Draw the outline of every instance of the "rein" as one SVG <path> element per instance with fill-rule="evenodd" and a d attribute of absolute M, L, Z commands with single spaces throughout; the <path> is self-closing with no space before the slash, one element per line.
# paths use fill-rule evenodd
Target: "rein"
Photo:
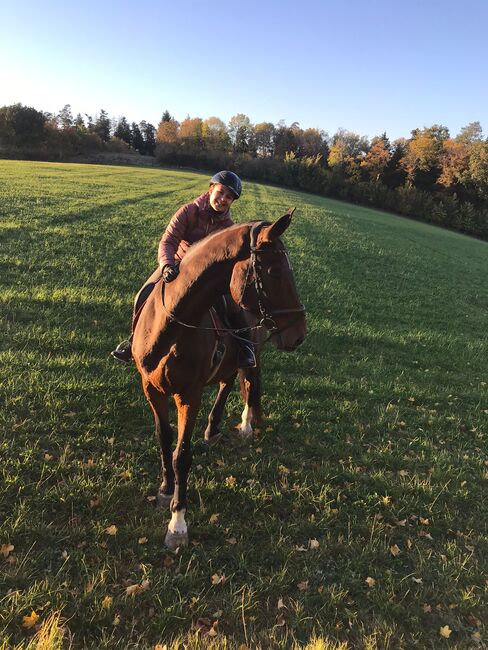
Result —
<path fill-rule="evenodd" d="M 238 336 L 240 332 L 250 331 L 265 327 L 270 333 L 264 344 L 270 339 L 272 335 L 281 333 L 293 325 L 306 310 L 303 304 L 296 308 L 274 310 L 268 309 L 263 299 L 268 297 L 261 275 L 262 266 L 257 256 L 263 254 L 283 254 L 289 259 L 285 250 L 269 250 L 257 248 L 257 238 L 261 229 L 270 223 L 263 221 L 254 224 L 251 228 L 250 235 L 250 260 L 240 300 L 241 301 L 247 286 L 255 286 L 261 319 L 257 325 L 238 329 L 197 326 L 181 321 L 171 312 L 167 309 L 164 302 L 165 285 L 163 282 L 162 295 L 162 305 L 166 314 L 171 321 L 189 329 L 208 331 L 218 331 L 230 334 L 235 338 L 246 341 L 248 340 Z M 273 317 L 278 314 L 285 314 L 287 313 L 298 313 L 297 318 L 280 330 Z M 254 281 L 249 284 L 249 279 L 251 268 L 254 273 Z M 251 311 L 248 307 L 241 306 L 246 311 Z"/>

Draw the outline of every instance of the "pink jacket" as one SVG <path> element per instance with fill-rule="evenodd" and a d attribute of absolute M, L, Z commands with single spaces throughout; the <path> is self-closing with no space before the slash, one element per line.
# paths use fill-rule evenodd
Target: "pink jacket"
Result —
<path fill-rule="evenodd" d="M 213 232 L 229 227 L 234 223 L 230 215 L 230 210 L 224 213 L 218 213 L 211 208 L 209 201 L 209 192 L 206 192 L 190 203 L 183 206 L 174 214 L 165 231 L 160 241 L 158 253 L 159 264 L 161 268 L 167 264 L 174 264 L 180 262 L 190 246 Z"/>

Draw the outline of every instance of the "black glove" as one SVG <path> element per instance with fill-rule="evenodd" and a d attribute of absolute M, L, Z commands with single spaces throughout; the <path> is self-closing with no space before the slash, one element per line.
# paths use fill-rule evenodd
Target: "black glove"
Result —
<path fill-rule="evenodd" d="M 179 273 L 179 267 L 177 264 L 173 265 L 167 264 L 163 267 L 162 274 L 162 278 L 165 283 L 169 283 L 176 279 Z"/>

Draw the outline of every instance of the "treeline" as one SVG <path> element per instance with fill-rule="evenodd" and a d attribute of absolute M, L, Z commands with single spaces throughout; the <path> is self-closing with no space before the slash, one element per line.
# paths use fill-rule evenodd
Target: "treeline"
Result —
<path fill-rule="evenodd" d="M 0 108 L 0 156 L 13 151 L 28 157 L 64 158 L 96 151 L 137 151 L 144 155 L 155 156 L 162 164 L 194 167 L 211 171 L 229 167 L 247 179 L 273 183 L 387 210 L 488 239 L 488 140 L 484 137 L 479 122 L 470 123 L 453 138 L 446 127 L 439 125 L 414 130 L 409 138 L 401 138 L 391 142 L 384 133 L 371 140 L 342 128 L 332 136 L 319 129 L 301 129 L 298 123 L 290 124 L 265 122 L 254 124 L 243 114 L 236 115 L 226 124 L 216 116 L 205 119 L 188 117 L 180 123 L 165 110 L 157 128 L 145 122 L 129 124 L 125 117 L 111 121 L 104 110 L 93 119 L 89 116 L 72 118 L 69 104 L 56 116 L 18 105 Z"/>
<path fill-rule="evenodd" d="M 39 111 L 33 108 L 16 104 L 0 108 L 0 156 L 38 159 L 61 160 L 78 155 L 104 151 L 121 153 L 137 151 L 141 154 L 153 156 L 156 148 L 155 127 L 145 121 L 129 124 L 125 117 L 115 120 L 110 118 L 103 108 L 95 118 L 89 115 L 73 117 L 70 105 L 65 105 L 59 113 L 55 114 Z"/>

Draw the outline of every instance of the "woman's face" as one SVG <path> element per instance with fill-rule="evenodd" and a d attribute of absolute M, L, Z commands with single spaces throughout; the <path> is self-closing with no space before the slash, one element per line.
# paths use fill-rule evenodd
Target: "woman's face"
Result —
<path fill-rule="evenodd" d="M 233 193 L 225 186 L 219 183 L 214 183 L 216 184 L 211 185 L 209 192 L 209 198 L 210 204 L 213 210 L 217 212 L 226 212 L 230 207 L 235 197 Z"/>

